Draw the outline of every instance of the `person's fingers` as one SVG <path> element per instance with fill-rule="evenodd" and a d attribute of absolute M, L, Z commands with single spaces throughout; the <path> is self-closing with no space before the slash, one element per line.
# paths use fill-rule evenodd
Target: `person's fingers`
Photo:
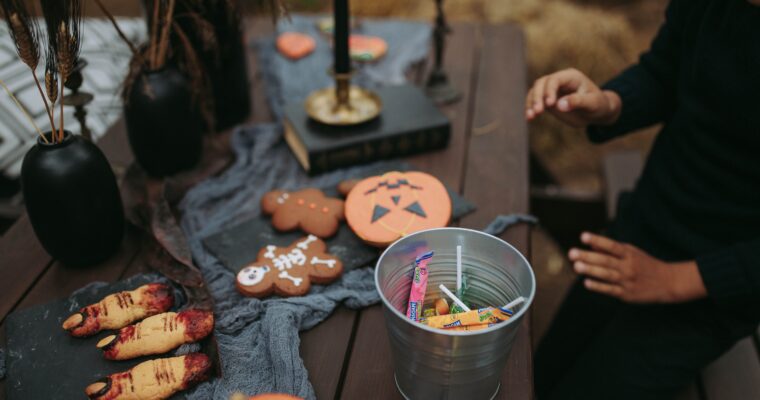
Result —
<path fill-rule="evenodd" d="M 603 236 L 597 235 L 587 232 L 583 232 L 581 236 L 581 241 L 596 250 L 604 251 L 620 258 L 626 255 L 625 246 L 621 243 Z"/>
<path fill-rule="evenodd" d="M 569 259 L 573 261 L 582 261 L 587 263 L 605 266 L 615 268 L 619 267 L 619 259 L 608 254 L 591 251 L 586 251 L 574 248 L 568 252 Z"/>
<path fill-rule="evenodd" d="M 597 281 L 592 279 L 584 279 L 584 286 L 589 290 L 600 293 L 619 298 L 623 297 L 623 288 L 620 286 Z"/>
<path fill-rule="evenodd" d="M 556 101 L 559 88 L 561 84 L 561 77 L 559 73 L 551 76 L 547 79 L 545 91 L 545 101 L 547 107 L 553 107 Z"/>
<path fill-rule="evenodd" d="M 595 279 L 612 283 L 617 283 L 621 281 L 622 275 L 616 270 L 612 268 L 588 263 L 580 261 L 577 261 L 572 265 L 576 273 L 588 276 Z"/>
<path fill-rule="evenodd" d="M 545 95 L 546 105 L 550 107 L 554 106 L 561 90 L 566 93 L 574 92 L 582 86 L 585 76 L 575 69 L 565 69 L 549 76 L 546 82 Z"/>
<path fill-rule="evenodd" d="M 540 114 L 544 109 L 544 93 L 547 77 L 542 77 L 535 82 L 533 89 L 533 103 L 532 108 L 536 114 Z"/>
<path fill-rule="evenodd" d="M 577 92 L 561 97 L 557 102 L 557 107 L 561 112 L 577 111 L 575 110 L 590 112 L 598 112 L 599 106 L 598 96 L 602 94 L 595 92 L 590 93 L 586 92 Z"/>
<path fill-rule="evenodd" d="M 533 96 L 534 90 L 532 87 L 528 92 L 526 96 L 525 105 L 525 113 L 527 120 L 531 120 L 535 117 L 535 113 L 532 108 L 533 102 Z"/>

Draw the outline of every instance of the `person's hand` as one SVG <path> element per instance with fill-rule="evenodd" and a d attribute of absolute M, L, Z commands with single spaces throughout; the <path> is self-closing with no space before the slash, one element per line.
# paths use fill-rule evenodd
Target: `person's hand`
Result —
<path fill-rule="evenodd" d="M 569 253 L 570 260 L 574 262 L 574 271 L 585 276 L 584 284 L 587 289 L 614 297 L 629 303 L 672 303 L 683 302 L 705 297 L 707 293 L 695 262 L 667 263 L 651 256 L 633 245 L 623 243 L 601 236 L 583 232 L 581 242 L 591 247 L 590 251 L 571 249 Z"/>
<path fill-rule="evenodd" d="M 526 117 L 530 122 L 546 111 L 573 127 L 584 128 L 588 125 L 608 125 L 614 123 L 619 116 L 621 108 L 621 99 L 615 92 L 606 90 L 602 91 L 594 82 L 581 72 L 571 68 L 541 77 L 536 81 L 526 97 Z"/>

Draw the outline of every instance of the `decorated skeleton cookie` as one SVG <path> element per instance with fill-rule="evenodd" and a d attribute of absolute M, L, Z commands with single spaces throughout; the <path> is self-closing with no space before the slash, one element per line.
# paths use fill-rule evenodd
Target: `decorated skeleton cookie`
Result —
<path fill-rule="evenodd" d="M 340 277 L 343 271 L 342 262 L 336 257 L 326 252 L 326 244 L 314 235 L 310 235 L 293 243 L 287 247 L 278 247 L 270 244 L 260 250 L 256 261 L 240 270 L 237 275 L 236 284 L 239 291 L 246 296 L 257 297 L 265 297 L 275 293 L 281 296 L 298 296 L 306 294 L 309 290 L 311 283 L 322 284 L 328 284 Z"/>
<path fill-rule="evenodd" d="M 291 231 L 299 229 L 309 234 L 324 238 L 332 236 L 337 232 L 340 223 L 344 218 L 344 203 L 341 199 L 326 197 L 323 192 L 317 189 L 310 188 L 292 192 L 288 192 L 276 190 L 265 194 L 261 201 L 262 211 L 268 215 L 272 215 L 272 226 L 279 231 Z"/>

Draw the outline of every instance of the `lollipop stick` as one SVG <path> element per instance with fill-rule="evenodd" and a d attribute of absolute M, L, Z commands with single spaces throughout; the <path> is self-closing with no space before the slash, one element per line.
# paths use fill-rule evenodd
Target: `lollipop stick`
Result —
<path fill-rule="evenodd" d="M 448 289 L 442 284 L 439 285 L 440 290 L 446 294 L 449 298 L 466 312 L 471 311 L 469 307 L 468 307 L 457 297 Z"/>
<path fill-rule="evenodd" d="M 522 296 L 518 297 L 518 298 L 504 306 L 503 309 L 510 309 L 520 304 L 524 303 L 526 299 Z"/>
<path fill-rule="evenodd" d="M 456 249 L 456 289 L 457 293 L 461 294 L 462 286 L 462 246 L 457 246 Z"/>

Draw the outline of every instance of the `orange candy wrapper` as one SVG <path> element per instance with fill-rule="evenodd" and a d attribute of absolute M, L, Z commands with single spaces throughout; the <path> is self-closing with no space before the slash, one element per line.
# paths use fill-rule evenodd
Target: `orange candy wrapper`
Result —
<path fill-rule="evenodd" d="M 486 329 L 492 326 L 497 325 L 492 323 L 491 323 L 488 323 L 484 324 L 465 326 L 459 326 L 446 329 L 448 331 L 477 331 Z"/>
<path fill-rule="evenodd" d="M 443 315 L 430 317 L 420 321 L 428 326 L 435 328 L 446 329 L 457 327 L 492 324 L 508 320 L 512 314 L 501 309 L 492 307 L 487 307 L 462 313 Z"/>
<path fill-rule="evenodd" d="M 450 314 L 450 310 L 449 305 L 445 298 L 439 298 L 435 303 L 434 305 L 435 309 L 435 314 L 439 316 L 444 315 Z"/>

